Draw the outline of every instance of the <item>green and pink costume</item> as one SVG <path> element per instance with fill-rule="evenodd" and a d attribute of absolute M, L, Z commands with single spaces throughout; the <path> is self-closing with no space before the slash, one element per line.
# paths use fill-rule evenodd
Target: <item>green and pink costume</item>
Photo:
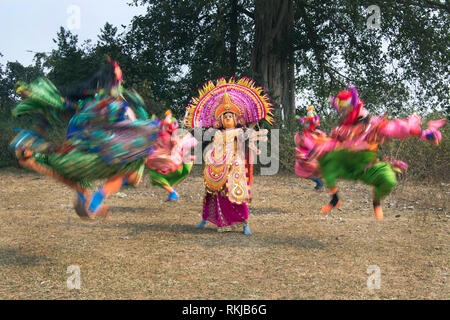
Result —
<path fill-rule="evenodd" d="M 331 101 L 333 107 L 341 114 L 341 124 L 334 128 L 329 138 L 325 139 L 321 138 L 316 140 L 311 154 L 318 159 L 320 171 L 332 197 L 330 203 L 323 207 L 322 212 L 328 212 L 333 208 L 339 206 L 340 202 L 337 193 L 336 179 L 358 180 L 374 187 L 373 203 L 376 219 L 383 219 L 383 214 L 380 203 L 382 199 L 389 195 L 397 183 L 396 176 L 394 170 L 407 168 L 406 164 L 400 161 L 380 161 L 377 156 L 378 146 L 389 139 L 405 139 L 411 136 L 415 136 L 433 143 L 438 144 L 442 138 L 438 128 L 445 124 L 445 120 L 428 121 L 428 129 L 423 130 L 421 126 L 421 119 L 416 115 L 412 115 L 406 119 L 387 120 L 386 116 L 376 117 L 369 114 L 363 107 L 363 102 L 359 100 L 356 88 L 349 86 L 347 91 L 340 92 L 335 100 L 332 96 Z"/>

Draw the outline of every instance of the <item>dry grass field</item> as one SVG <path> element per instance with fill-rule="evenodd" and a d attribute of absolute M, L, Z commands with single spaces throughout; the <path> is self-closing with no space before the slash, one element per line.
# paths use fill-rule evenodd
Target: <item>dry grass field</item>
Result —
<path fill-rule="evenodd" d="M 111 208 L 109 219 L 89 222 L 80 220 L 73 210 L 74 192 L 46 177 L 16 169 L 0 169 L 0 299 L 449 299 L 449 202 L 450 184 L 441 183 L 425 186 L 402 182 L 384 202 L 385 221 L 375 221 L 371 206 L 371 190 L 363 184 L 340 183 L 342 207 L 325 215 L 318 212 L 328 200 L 328 193 L 313 191 L 314 182 L 292 176 L 256 176 L 249 218 L 252 235 L 246 236 L 240 232 L 218 233 L 210 223 L 203 231 L 192 228 L 201 220 L 203 178 L 191 176 L 177 188 L 181 197 L 178 202 L 164 203 L 167 196 L 164 190 L 151 186 L 147 175 L 139 188 L 127 187 L 106 201 Z M 377 265 L 381 272 L 381 288 L 369 290 L 367 286 L 368 266 Z M 69 290 L 66 282 L 70 274 L 66 271 L 69 265 L 80 266 L 81 288 Z"/>

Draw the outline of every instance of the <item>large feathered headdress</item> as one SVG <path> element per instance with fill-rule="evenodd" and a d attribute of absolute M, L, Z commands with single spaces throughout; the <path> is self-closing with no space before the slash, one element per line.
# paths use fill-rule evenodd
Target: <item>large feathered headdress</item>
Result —
<path fill-rule="evenodd" d="M 211 81 L 204 85 L 202 89 L 199 89 L 199 96 L 193 98 L 190 104 L 186 109 L 186 114 L 184 120 L 185 126 L 193 128 L 200 127 L 211 127 L 218 128 L 222 125 L 221 120 L 222 115 L 229 112 L 233 113 L 236 117 L 239 124 L 243 125 L 247 123 L 256 122 L 265 118 L 271 125 L 273 121 L 271 110 L 272 104 L 269 103 L 269 98 L 262 87 L 256 87 L 253 80 L 244 77 L 237 81 L 232 78 L 228 81 L 224 78 L 219 79 L 216 84 Z"/>

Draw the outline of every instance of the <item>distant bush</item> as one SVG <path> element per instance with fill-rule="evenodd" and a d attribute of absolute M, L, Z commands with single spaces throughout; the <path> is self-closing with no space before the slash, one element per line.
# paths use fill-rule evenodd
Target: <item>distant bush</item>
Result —
<path fill-rule="evenodd" d="M 0 167 L 14 166 L 18 166 L 18 164 L 13 153 L 8 150 L 8 146 L 14 135 L 13 127 L 14 127 L 13 119 L 10 112 L 2 111 L 4 112 L 0 112 Z"/>

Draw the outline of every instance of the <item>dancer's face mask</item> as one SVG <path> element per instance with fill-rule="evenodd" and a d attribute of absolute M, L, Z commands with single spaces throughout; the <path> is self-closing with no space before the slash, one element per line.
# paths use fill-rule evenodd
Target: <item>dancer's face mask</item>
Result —
<path fill-rule="evenodd" d="M 235 128 L 236 124 L 236 116 L 232 113 L 225 113 L 222 117 L 222 123 L 224 128 L 227 129 Z"/>

